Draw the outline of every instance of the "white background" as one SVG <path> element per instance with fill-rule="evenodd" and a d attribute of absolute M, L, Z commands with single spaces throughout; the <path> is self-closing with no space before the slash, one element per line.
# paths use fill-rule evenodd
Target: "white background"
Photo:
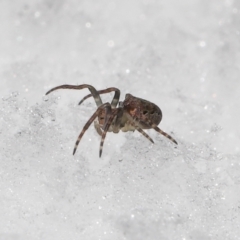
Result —
<path fill-rule="evenodd" d="M 235 0 L 98 0 L 1 0 L 0 5 L 0 194 L 0 240 L 53 239 L 120 240 L 197 239 L 240 239 L 240 105 L 239 101 L 240 93 L 240 1 Z M 100 138 L 93 127 L 86 132 L 73 158 L 72 151 L 78 135 L 96 107 L 91 98 L 78 107 L 77 102 L 89 92 L 85 90 L 59 90 L 48 96 L 43 96 L 50 88 L 63 84 L 91 84 L 97 88 L 118 87 L 123 92 L 120 99 L 124 100 L 125 92 L 156 103 L 164 113 L 160 128 L 172 135 L 179 143 L 178 148 L 164 137 L 151 130 L 147 131 L 154 141 L 154 145 L 136 132 L 108 134 L 105 142 L 102 159 L 98 157 Z M 103 95 L 103 102 L 111 101 L 112 94 Z"/>

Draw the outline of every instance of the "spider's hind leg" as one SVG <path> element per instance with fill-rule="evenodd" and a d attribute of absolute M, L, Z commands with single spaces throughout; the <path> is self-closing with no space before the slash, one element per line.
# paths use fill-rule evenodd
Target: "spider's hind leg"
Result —
<path fill-rule="evenodd" d="M 177 145 L 178 145 L 177 141 L 167 133 L 160 129 L 156 124 L 152 123 L 149 119 L 144 119 L 147 121 L 144 121 L 148 123 L 146 124 L 150 124 L 148 125 L 152 127 L 150 128 L 154 128 L 153 129 L 167 138 Z"/>
<path fill-rule="evenodd" d="M 126 115 L 129 121 L 129 124 L 132 126 L 140 133 L 150 141 L 153 143 L 154 143 L 154 142 L 150 136 L 144 131 L 143 130 L 140 126 L 139 127 L 137 121 L 133 119 L 131 115 L 127 114 Z"/>

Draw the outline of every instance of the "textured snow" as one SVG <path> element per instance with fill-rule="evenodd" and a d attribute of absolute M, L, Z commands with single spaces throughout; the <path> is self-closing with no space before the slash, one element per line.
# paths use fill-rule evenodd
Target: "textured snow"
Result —
<path fill-rule="evenodd" d="M 78 239 L 125 240 L 181 240 L 240 239 L 240 105 L 239 101 L 240 91 L 240 2 L 236 0 L 181 0 L 115 0 L 111 1 L 75 0 L 2 0 L 0 4 L 0 97 L 0 240 Z M 100 139 L 93 126 L 85 133 L 74 157 L 72 151 L 77 137 L 85 123 L 97 107 L 91 98 L 78 107 L 79 100 L 89 91 L 60 90 L 44 96 L 50 88 L 63 84 L 84 84 L 92 84 L 98 89 L 117 87 L 122 91 L 121 100 L 127 92 L 155 103 L 163 110 L 163 119 L 159 127 L 171 135 L 179 142 L 177 147 L 167 139 L 152 130 L 147 131 L 156 144 L 151 143 L 136 132 L 108 134 L 104 146 L 102 158 L 98 157 Z M 103 95 L 103 100 L 110 102 L 113 94 Z"/>

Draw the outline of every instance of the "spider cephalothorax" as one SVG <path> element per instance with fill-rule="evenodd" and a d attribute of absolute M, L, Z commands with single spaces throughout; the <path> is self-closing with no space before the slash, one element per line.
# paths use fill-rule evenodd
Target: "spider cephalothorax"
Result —
<path fill-rule="evenodd" d="M 91 93 L 84 97 L 79 103 L 79 105 L 88 98 L 92 96 L 94 99 L 98 108 L 97 109 L 87 122 L 83 128 L 76 142 L 74 147 L 73 154 L 75 154 L 78 145 L 82 137 L 93 121 L 96 130 L 101 137 L 99 156 L 101 157 L 104 140 L 107 132 L 112 132 L 117 133 L 121 130 L 124 132 L 137 130 L 139 132 L 153 143 L 154 143 L 150 136 L 142 129 L 150 129 L 152 128 L 169 139 L 176 144 L 178 143 L 171 136 L 160 129 L 157 126 L 160 122 L 162 118 L 162 113 L 159 107 L 153 103 L 143 99 L 135 97 L 130 94 L 126 94 L 124 102 L 119 102 L 120 94 L 120 90 L 113 87 L 98 91 L 91 85 L 84 84 L 82 85 L 63 85 L 53 88 L 46 93 L 46 95 L 55 90 L 60 89 L 74 89 L 78 90 L 81 89 L 88 88 Z M 103 103 L 99 95 L 115 91 L 113 99 L 111 103 Z"/>

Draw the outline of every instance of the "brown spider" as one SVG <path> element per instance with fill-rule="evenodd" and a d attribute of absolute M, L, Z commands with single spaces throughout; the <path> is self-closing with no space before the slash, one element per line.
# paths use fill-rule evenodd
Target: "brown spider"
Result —
<path fill-rule="evenodd" d="M 77 140 L 73 152 L 73 156 L 75 153 L 78 145 L 82 137 L 93 121 L 96 130 L 101 137 L 100 148 L 99 153 L 99 157 L 101 157 L 105 137 L 107 132 L 112 132 L 117 133 L 121 130 L 124 132 L 137 130 L 144 136 L 153 143 L 154 143 L 150 136 L 145 132 L 144 133 L 143 129 L 150 129 L 152 128 L 169 139 L 176 144 L 178 143 L 169 135 L 157 127 L 160 122 L 162 118 L 162 113 L 159 107 L 153 103 L 143 99 L 135 97 L 130 94 L 126 94 L 124 102 L 119 101 L 120 93 L 119 89 L 113 87 L 98 91 L 91 85 L 84 84 L 82 85 L 63 85 L 53 88 L 46 93 L 46 95 L 58 89 L 74 89 L 78 90 L 81 89 L 88 88 L 91 93 L 84 97 L 79 103 L 79 105 L 89 97 L 93 96 L 96 104 L 98 108 L 97 109 L 87 122 L 83 128 Z M 108 93 L 113 91 L 115 92 L 113 99 L 111 103 L 103 103 L 101 99 L 100 94 Z"/>

